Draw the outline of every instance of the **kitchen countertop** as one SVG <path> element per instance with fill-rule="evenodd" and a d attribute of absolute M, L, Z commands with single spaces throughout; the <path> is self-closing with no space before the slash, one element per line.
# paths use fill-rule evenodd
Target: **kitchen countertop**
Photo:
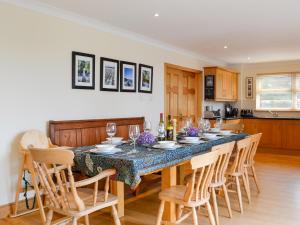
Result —
<path fill-rule="evenodd" d="M 243 119 L 240 117 L 232 117 L 228 118 L 222 117 L 223 120 L 234 120 Z M 205 118 L 203 119 L 207 119 L 214 120 L 218 118 Z"/>
<path fill-rule="evenodd" d="M 242 117 L 240 118 L 247 119 L 266 119 L 281 120 L 300 120 L 300 116 L 299 118 L 287 117 Z"/>

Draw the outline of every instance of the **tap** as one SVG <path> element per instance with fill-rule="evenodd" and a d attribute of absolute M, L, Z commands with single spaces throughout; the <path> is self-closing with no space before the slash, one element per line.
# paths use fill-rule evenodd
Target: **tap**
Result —
<path fill-rule="evenodd" d="M 274 117 L 278 117 L 278 115 L 279 117 L 278 112 L 273 112 L 270 110 L 267 111 Z"/>

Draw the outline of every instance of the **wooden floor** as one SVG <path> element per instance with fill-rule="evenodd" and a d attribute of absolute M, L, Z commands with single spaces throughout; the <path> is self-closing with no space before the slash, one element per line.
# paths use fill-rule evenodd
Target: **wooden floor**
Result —
<path fill-rule="evenodd" d="M 234 193 L 230 194 L 233 210 L 233 219 L 226 218 L 227 214 L 225 208 L 221 208 L 220 212 L 221 216 L 220 225 L 300 225 L 300 156 L 286 156 L 262 154 L 258 154 L 256 159 L 257 163 L 257 171 L 262 187 L 262 191 L 259 195 L 252 191 L 252 203 L 250 206 L 246 201 L 246 197 L 244 200 L 245 211 L 243 215 L 236 211 L 238 208 L 237 199 Z M 140 200 L 126 204 L 125 216 L 122 220 L 122 225 L 154 225 L 159 203 L 157 193 Z M 8 219 L 0 220 L 1 225 L 9 224 L 16 225 L 33 225 L 40 224 L 38 214 L 34 213 L 29 215 L 13 219 Z M 103 214 L 96 214 L 91 216 L 91 225 L 107 225 L 114 224 L 108 212 Z M 203 210 L 199 219 L 199 224 L 208 225 L 208 220 Z M 182 224 L 188 225 L 193 222 L 189 219 Z M 224 205 L 222 199 L 219 200 L 220 204 Z"/>

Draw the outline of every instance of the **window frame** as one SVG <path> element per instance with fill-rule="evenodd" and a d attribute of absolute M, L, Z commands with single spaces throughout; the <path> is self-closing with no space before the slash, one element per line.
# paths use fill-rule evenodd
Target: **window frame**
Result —
<path fill-rule="evenodd" d="M 255 85 L 255 101 L 256 111 L 300 111 L 300 106 L 298 109 L 297 106 L 297 93 L 300 93 L 300 84 L 298 88 L 297 87 L 297 78 L 300 79 L 300 72 L 282 72 L 278 73 L 272 73 L 256 74 Z M 263 108 L 259 107 L 260 103 L 259 94 L 262 93 L 274 92 L 275 91 L 286 92 L 291 93 L 292 97 L 292 107 L 290 108 Z M 287 90 L 281 89 L 274 89 L 266 91 L 263 91 L 258 88 L 258 81 L 261 77 L 274 76 L 287 76 L 287 75 L 291 77 L 291 89 L 285 89 Z"/>

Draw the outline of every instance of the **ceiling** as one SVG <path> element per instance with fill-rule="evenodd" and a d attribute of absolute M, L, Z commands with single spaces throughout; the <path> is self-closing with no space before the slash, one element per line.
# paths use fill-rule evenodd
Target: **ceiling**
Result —
<path fill-rule="evenodd" d="M 37 0 L 40 2 L 87 17 L 139 34 L 158 41 L 202 55 L 212 59 L 223 61 L 229 64 L 300 59 L 300 1 L 296 0 Z M 154 17 L 154 13 L 159 13 L 159 17 Z M 224 49 L 225 44 L 228 48 Z"/>

